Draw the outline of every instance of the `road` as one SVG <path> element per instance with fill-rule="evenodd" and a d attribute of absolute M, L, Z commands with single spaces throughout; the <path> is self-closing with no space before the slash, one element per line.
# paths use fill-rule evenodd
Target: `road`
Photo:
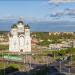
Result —
<path fill-rule="evenodd" d="M 50 64 L 50 66 L 54 66 L 55 67 L 60 71 L 62 72 L 60 73 L 66 73 L 68 75 L 70 72 L 71 74 L 69 75 L 75 75 L 75 67 L 69 66 L 69 62 L 70 61 L 64 60 L 66 61 L 61 61 L 61 63 L 58 61 L 53 62 L 55 63 Z M 68 66 L 64 65 L 67 64 Z"/>
<path fill-rule="evenodd" d="M 66 73 L 68 75 L 68 73 L 74 74 L 75 75 L 75 67 L 72 67 L 72 66 L 70 67 L 69 66 L 65 66 L 65 64 L 69 64 L 69 61 L 66 60 L 65 61 L 61 61 L 61 63 L 59 61 L 56 61 L 50 64 L 49 64 L 51 62 L 51 60 L 48 60 L 48 58 L 47 57 L 43 60 L 47 62 L 45 64 L 47 64 L 50 67 L 50 72 L 48 73 L 48 75 L 51 75 L 51 73 L 54 73 L 54 71 L 56 71 L 57 73 L 60 73 L 61 70 L 61 73 Z M 38 65 L 39 67 L 41 66 L 44 65 L 44 64 L 41 64 L 37 62 L 34 63 L 34 62 L 30 62 L 28 61 L 24 63 L 23 61 L 19 61 L 19 62 L 18 61 L 13 61 L 12 60 L 10 61 L 10 60 L 6 60 L 6 59 L 0 59 L 0 62 L 2 61 L 2 62 L 17 63 L 17 64 L 21 64 L 28 68 L 27 71 L 30 70 L 32 68 L 33 69 L 36 68 Z M 54 68 L 51 68 L 51 66 L 54 66 Z M 32 59 L 30 57 L 27 58 Z M 19 73 L 19 72 L 16 72 L 16 73 Z M 29 62 L 28 64 L 27 62 Z M 51 72 L 51 70 L 53 71 Z M 55 69 L 57 69 L 55 70 Z M 32 60 L 33 61 L 33 60 Z M 17 75 L 17 74 L 16 74 Z M 53 74 L 52 75 L 53 75 Z M 55 74 L 54 75 L 55 75 Z"/>

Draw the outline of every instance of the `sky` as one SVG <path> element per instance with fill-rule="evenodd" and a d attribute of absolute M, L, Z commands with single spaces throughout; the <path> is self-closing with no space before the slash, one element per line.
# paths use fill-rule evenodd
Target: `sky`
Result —
<path fill-rule="evenodd" d="M 22 16 L 27 19 L 33 19 L 33 20 L 38 19 L 41 18 L 39 19 L 44 19 L 45 16 L 47 16 L 45 15 L 49 13 L 49 9 L 48 8 L 49 6 L 47 1 L 33 1 L 35 0 L 29 1 L 11 1 L 7 0 L 9 1 L 0 1 L 0 11 L 1 9 L 0 14 L 0 18 L 17 18 L 21 16 Z"/>
<path fill-rule="evenodd" d="M 43 31 L 44 29 L 52 30 L 54 31 L 55 29 L 61 31 L 61 30 L 63 31 L 67 30 L 65 31 L 69 30 L 67 31 L 73 31 L 71 30 L 75 31 L 75 22 L 74 24 L 75 20 L 75 0 L 0 0 L 0 30 L 4 29 L 8 30 L 8 28 L 10 28 L 11 23 L 7 23 L 9 19 L 10 20 L 18 20 L 21 16 L 25 21 L 29 22 L 36 23 L 36 22 L 54 22 L 54 24 L 52 23 L 52 25 L 53 26 L 49 26 L 49 29 L 47 24 L 47 28 L 44 24 L 44 28 Z M 40 30 L 43 28 L 43 25 L 40 25 L 42 26 L 41 28 L 39 28 L 41 26 L 39 25 L 38 24 L 34 27 L 33 25 L 32 27 L 33 31 L 35 28 L 35 31 L 38 27 L 38 30 L 41 29 Z M 58 23 L 59 25 L 57 27 L 56 22 L 60 22 L 61 22 L 61 24 L 60 26 L 60 23 Z M 65 22 L 65 21 L 67 22 L 71 22 L 66 25 Z M 4 24 L 5 26 L 5 27 L 3 26 Z M 62 22 L 60 21 L 64 21 Z M 39 23 L 41 24 L 43 23 Z M 50 23 L 46 23 L 48 24 Z M 51 23 L 49 24 L 51 25 Z M 63 26 L 62 24 L 63 23 Z"/>
<path fill-rule="evenodd" d="M 0 19 L 16 19 L 20 17 L 21 16 L 25 18 L 23 19 L 34 21 L 52 21 L 56 20 L 54 21 L 66 20 L 70 20 L 74 21 L 75 19 L 75 2 L 71 2 L 75 0 L 70 0 L 72 1 L 68 0 L 65 0 L 70 2 L 66 2 L 63 0 L 0 0 Z"/>

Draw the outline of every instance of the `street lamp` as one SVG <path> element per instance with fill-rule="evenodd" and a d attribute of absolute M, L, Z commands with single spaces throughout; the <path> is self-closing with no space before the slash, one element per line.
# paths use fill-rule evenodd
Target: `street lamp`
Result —
<path fill-rule="evenodd" d="M 2 57 L 3 59 L 1 60 L 4 60 L 3 49 L 2 51 Z M 4 75 L 5 75 L 5 62 L 3 62 L 4 64 Z"/>
<path fill-rule="evenodd" d="M 30 64 L 29 62 L 30 66 L 30 70 L 31 69 L 32 57 L 32 52 L 30 55 Z"/>
<path fill-rule="evenodd" d="M 58 53 L 58 56 L 60 56 L 59 62 L 59 66 L 60 72 L 61 74 L 61 63 L 62 59 L 61 58 L 62 54 L 60 53 Z"/>
<path fill-rule="evenodd" d="M 70 57 L 69 66 L 69 75 L 70 75 L 71 71 L 71 67 L 72 55 L 70 53 Z"/>
<path fill-rule="evenodd" d="M 49 65 L 51 63 L 50 58 L 50 57 L 54 57 L 53 56 L 52 54 L 49 54 L 47 55 L 49 59 L 48 58 L 49 61 Z"/>
<path fill-rule="evenodd" d="M 60 71 L 61 74 L 61 60 L 59 61 L 60 67 L 59 65 Z"/>

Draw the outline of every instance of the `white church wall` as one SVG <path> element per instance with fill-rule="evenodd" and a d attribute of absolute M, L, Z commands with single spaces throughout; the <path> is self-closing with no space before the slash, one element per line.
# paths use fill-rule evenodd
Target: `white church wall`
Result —
<path fill-rule="evenodd" d="M 25 36 L 29 36 L 30 38 L 30 29 L 25 29 Z"/>
<path fill-rule="evenodd" d="M 31 52 L 31 43 L 30 30 L 27 26 L 25 29 L 23 23 L 19 23 L 21 22 L 23 21 L 21 21 L 19 22 L 18 21 L 17 28 L 15 28 L 11 29 L 11 35 L 13 36 L 9 37 L 9 51 L 16 52 Z"/>
<path fill-rule="evenodd" d="M 10 37 L 9 40 L 9 51 L 12 51 L 12 37 Z"/>
<path fill-rule="evenodd" d="M 13 28 L 12 30 L 11 28 L 11 34 L 14 35 L 12 36 L 17 35 L 17 30 L 18 32 L 17 28 Z"/>
<path fill-rule="evenodd" d="M 24 50 L 24 44 L 25 46 L 24 42 L 24 38 L 25 37 L 21 36 L 19 38 L 19 43 L 20 51 L 23 52 Z"/>
<path fill-rule="evenodd" d="M 25 39 L 25 52 L 31 52 L 31 38 L 28 36 L 26 36 Z"/>
<path fill-rule="evenodd" d="M 20 24 L 17 24 L 18 30 L 18 32 L 24 32 L 24 25 Z"/>
<path fill-rule="evenodd" d="M 9 51 L 16 52 L 18 52 L 19 48 L 19 41 L 17 36 L 13 36 L 15 37 L 10 38 L 9 43 Z"/>

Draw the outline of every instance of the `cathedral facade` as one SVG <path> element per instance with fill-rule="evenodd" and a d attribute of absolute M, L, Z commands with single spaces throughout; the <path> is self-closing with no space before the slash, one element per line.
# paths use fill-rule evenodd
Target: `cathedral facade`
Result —
<path fill-rule="evenodd" d="M 11 29 L 9 37 L 9 52 L 31 52 L 31 41 L 30 32 L 30 28 L 27 23 L 27 26 L 26 23 L 25 25 L 23 21 L 19 21 L 11 27 Z"/>

